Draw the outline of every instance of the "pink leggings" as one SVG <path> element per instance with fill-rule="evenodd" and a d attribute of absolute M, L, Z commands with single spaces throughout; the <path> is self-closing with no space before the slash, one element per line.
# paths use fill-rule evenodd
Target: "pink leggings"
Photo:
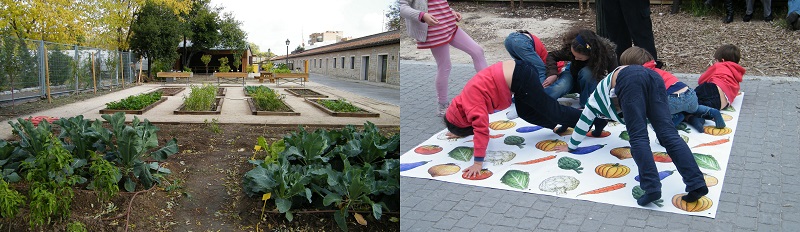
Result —
<path fill-rule="evenodd" d="M 430 49 L 437 64 L 436 88 L 438 100 L 439 103 L 448 103 L 448 81 L 452 65 L 451 65 L 449 45 L 442 45 Z M 462 29 L 458 28 L 453 38 L 449 44 L 456 48 L 465 52 L 472 57 L 474 67 L 477 72 L 489 66 L 484 56 L 484 51 L 481 46 L 474 41 L 469 35 L 465 33 Z"/>

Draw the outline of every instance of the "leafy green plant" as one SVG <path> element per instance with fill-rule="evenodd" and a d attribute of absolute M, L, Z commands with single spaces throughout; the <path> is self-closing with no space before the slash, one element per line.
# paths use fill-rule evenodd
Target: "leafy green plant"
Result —
<path fill-rule="evenodd" d="M 290 111 L 290 108 L 283 102 L 284 96 L 277 93 L 271 89 L 265 86 L 246 86 L 245 88 L 248 93 L 252 98 L 258 111 L 272 111 L 285 112 Z"/>
<path fill-rule="evenodd" d="M 91 121 L 84 119 L 83 115 L 77 115 L 79 116 L 68 118 L 61 118 L 53 123 L 61 127 L 61 131 L 58 138 L 62 140 L 65 148 L 72 154 L 75 159 L 80 159 L 86 161 L 91 159 L 90 152 L 94 150 L 93 146 L 99 139 L 99 133 L 92 128 Z"/>
<path fill-rule="evenodd" d="M 216 95 L 218 90 L 217 86 L 209 84 L 205 84 L 201 87 L 193 86 L 191 88 L 191 92 L 188 97 L 184 97 L 184 105 L 183 110 L 190 111 L 208 111 L 212 110 L 214 105 L 216 101 Z"/>
<path fill-rule="evenodd" d="M 192 72 L 192 69 L 186 66 L 184 66 L 183 71 L 184 72 Z"/>
<path fill-rule="evenodd" d="M 67 150 L 62 147 L 61 142 L 51 134 L 44 142 L 47 144 L 47 149 L 37 154 L 33 162 L 24 162 L 23 165 L 27 168 L 26 179 L 30 184 L 29 198 L 31 203 L 29 204 L 30 214 L 29 223 L 31 227 L 48 223 L 54 218 L 63 218 L 69 215 L 73 194 L 72 186 L 86 181 L 86 179 L 73 174 L 74 169 L 85 165 L 85 163 L 73 162 L 72 156 Z"/>
<path fill-rule="evenodd" d="M 86 229 L 84 224 L 78 221 L 75 221 L 68 224 L 67 225 L 67 229 L 66 227 L 67 232 L 87 232 L 88 230 Z"/>
<path fill-rule="evenodd" d="M 89 169 L 93 178 L 88 187 L 95 190 L 99 199 L 102 201 L 106 201 L 110 199 L 119 192 L 119 188 L 118 184 L 122 177 L 120 170 L 110 162 L 104 159 L 95 153 L 90 151 L 93 158 L 93 161 Z"/>
<path fill-rule="evenodd" d="M 13 218 L 18 213 L 20 208 L 25 202 L 25 197 L 14 189 L 10 188 L 7 182 L 3 180 L 0 180 L 0 217 L 5 218 Z"/>
<path fill-rule="evenodd" d="M 207 119 L 204 120 L 204 122 L 207 126 L 210 132 L 217 134 L 221 134 L 222 132 L 222 131 L 218 123 L 219 122 L 218 119 L 214 118 L 210 121 Z"/>
<path fill-rule="evenodd" d="M 228 59 L 227 57 L 223 57 L 219 59 L 218 59 L 220 63 L 219 72 L 228 72 L 232 69 L 228 66 Z"/>
<path fill-rule="evenodd" d="M 162 93 L 161 91 L 154 91 L 156 92 L 146 93 L 130 96 L 124 99 L 117 101 L 106 103 L 107 109 L 112 110 L 140 110 L 160 100 Z"/>
<path fill-rule="evenodd" d="M 18 142 L 14 142 L 10 143 L 4 140 L 0 140 L 0 175 L 2 180 L 11 183 L 19 181 L 22 179 L 17 171 L 19 170 L 20 166 L 24 160 L 29 159 L 33 159 L 32 155 L 28 152 L 21 149 L 17 149 L 18 145 Z"/>
<path fill-rule="evenodd" d="M 321 99 L 316 101 L 325 107 L 335 112 L 359 112 L 363 111 L 363 110 L 355 106 L 343 99 L 333 100 Z"/>

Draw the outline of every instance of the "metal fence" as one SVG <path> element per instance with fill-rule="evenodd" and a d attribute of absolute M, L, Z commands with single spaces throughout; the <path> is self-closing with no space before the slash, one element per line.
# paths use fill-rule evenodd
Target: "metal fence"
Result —
<path fill-rule="evenodd" d="M 49 77 L 50 96 L 88 91 L 109 89 L 122 86 L 135 81 L 139 71 L 139 56 L 134 53 L 95 48 L 10 37 L 0 36 L 0 103 L 41 98 L 47 98 L 47 81 Z"/>

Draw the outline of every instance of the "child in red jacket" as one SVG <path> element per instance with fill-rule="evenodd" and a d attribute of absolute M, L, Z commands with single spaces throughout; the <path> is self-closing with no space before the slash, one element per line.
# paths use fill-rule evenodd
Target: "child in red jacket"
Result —
<path fill-rule="evenodd" d="M 729 106 L 735 99 L 740 89 L 740 84 L 745 73 L 745 69 L 738 64 L 741 58 L 741 53 L 738 47 L 731 44 L 721 46 L 716 50 L 714 55 L 715 63 L 711 66 L 700 76 L 696 90 L 699 104 L 711 107 L 717 109 L 723 109 Z"/>
<path fill-rule="evenodd" d="M 665 84 L 670 114 L 672 114 L 672 122 L 676 126 L 686 118 L 688 114 L 687 120 L 692 127 L 699 131 L 703 131 L 703 127 L 705 123 L 705 118 L 711 118 L 715 123 L 715 128 L 725 128 L 725 123 L 719 110 L 703 105 L 698 105 L 698 98 L 694 90 L 670 73 L 655 67 L 655 62 L 649 52 L 643 48 L 634 46 L 625 50 L 620 57 L 620 65 L 642 65 L 646 68 L 653 70 L 661 76 Z"/>

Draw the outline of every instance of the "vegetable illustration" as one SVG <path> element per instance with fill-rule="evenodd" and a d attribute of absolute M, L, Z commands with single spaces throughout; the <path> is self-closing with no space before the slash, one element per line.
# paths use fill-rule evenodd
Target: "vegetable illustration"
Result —
<path fill-rule="evenodd" d="M 713 146 L 722 144 L 726 143 L 730 141 L 729 138 L 724 138 L 726 139 L 721 139 L 710 142 L 700 144 L 693 147 L 691 148 L 696 148 L 706 146 Z"/>
<path fill-rule="evenodd" d="M 704 179 L 707 186 L 707 187 L 711 187 L 717 185 L 718 183 L 718 179 L 715 177 L 704 173 Z"/>
<path fill-rule="evenodd" d="M 638 200 L 640 198 L 647 193 L 642 189 L 641 188 L 639 184 L 632 189 L 632 192 L 633 198 Z M 663 199 L 659 199 L 651 202 L 659 207 L 663 207 Z"/>
<path fill-rule="evenodd" d="M 733 117 L 732 116 L 727 114 L 721 113 L 722 117 L 724 121 L 729 121 L 733 120 Z"/>
<path fill-rule="evenodd" d="M 461 138 L 460 137 L 450 138 L 448 137 L 454 137 L 455 135 L 447 131 L 446 132 L 440 133 L 437 137 L 437 139 L 442 140 L 452 141 L 456 141 Z"/>
<path fill-rule="evenodd" d="M 511 160 L 515 158 L 516 154 L 512 152 L 508 151 L 487 151 L 486 154 L 486 158 L 485 156 L 484 162 L 489 162 L 495 165 L 502 165 L 502 164 Z"/>
<path fill-rule="evenodd" d="M 575 197 L 589 194 L 598 194 L 613 191 L 624 188 L 626 185 L 626 183 L 618 183 L 612 185 L 600 188 L 586 192 L 580 194 Z"/>
<path fill-rule="evenodd" d="M 665 152 L 653 152 L 653 157 L 655 162 L 666 163 L 671 163 L 672 161 L 670 156 Z"/>
<path fill-rule="evenodd" d="M 689 138 L 689 137 L 685 135 L 679 134 L 683 141 L 688 144 Z M 659 140 L 657 138 L 656 140 L 657 144 L 661 145 Z"/>
<path fill-rule="evenodd" d="M 522 146 L 526 144 L 524 144 L 525 139 L 519 136 L 515 136 L 511 135 L 513 136 L 509 136 L 504 139 L 504 143 L 508 145 L 515 145 L 519 147 L 520 149 L 525 148 Z"/>
<path fill-rule="evenodd" d="M 731 112 L 736 112 L 735 108 L 731 107 L 733 106 L 729 106 L 721 110 Z"/>
<path fill-rule="evenodd" d="M 533 164 L 549 160 L 553 159 L 557 156 L 553 155 L 552 155 L 544 157 L 523 162 L 515 163 L 514 164 L 522 165 L 526 165 Z"/>
<path fill-rule="evenodd" d="M 594 145 L 583 147 L 578 147 L 574 150 L 569 153 L 580 155 L 587 154 L 595 151 L 605 146 L 605 144 L 596 144 L 598 145 Z"/>
<path fill-rule="evenodd" d="M 560 136 L 564 136 L 571 135 L 574 131 L 574 129 L 570 127 L 568 127 L 565 131 L 561 133 L 557 133 L 556 130 L 559 128 L 555 128 L 554 127 L 553 132 L 559 135 Z"/>
<path fill-rule="evenodd" d="M 576 93 L 571 93 L 563 95 L 563 98 L 570 98 L 574 99 L 578 98 L 578 94 Z"/>
<path fill-rule="evenodd" d="M 504 136 L 506 134 L 497 134 L 495 135 L 490 135 L 489 137 L 492 139 L 500 138 Z M 471 142 L 474 140 L 467 140 L 469 141 L 465 141 L 467 142 Z"/>
<path fill-rule="evenodd" d="M 544 179 L 539 186 L 539 190 L 547 192 L 553 192 L 557 195 L 565 195 L 567 190 L 568 191 L 576 189 L 579 185 L 580 181 L 574 177 L 570 176 L 555 176 Z"/>
<path fill-rule="evenodd" d="M 428 173 L 433 177 L 452 175 L 452 174 L 456 173 L 461 170 L 459 166 L 453 163 L 450 163 L 446 164 L 441 164 L 433 166 L 429 168 Z"/>
<path fill-rule="evenodd" d="M 523 133 L 528 133 L 537 131 L 543 128 L 544 127 L 538 126 L 524 126 L 526 127 L 521 127 L 516 129 L 516 132 Z"/>
<path fill-rule="evenodd" d="M 693 153 L 694 158 L 697 163 L 699 167 L 712 170 L 720 170 L 720 167 L 717 161 L 713 156 L 704 154 L 697 153 Z"/>
<path fill-rule="evenodd" d="M 443 150 L 443 148 L 437 145 L 422 145 L 424 146 L 417 147 L 414 151 L 419 154 L 424 155 L 429 155 L 437 153 Z"/>
<path fill-rule="evenodd" d="M 630 140 L 629 135 L 627 131 L 622 131 L 620 135 L 619 134 L 619 138 L 623 140 L 628 141 Z"/>
<path fill-rule="evenodd" d="M 597 166 L 595 170 L 596 173 L 601 176 L 607 178 L 617 178 L 622 177 L 630 173 L 630 168 L 624 165 L 617 163 L 611 164 L 613 163 L 605 163 L 607 164 L 602 164 Z"/>
<path fill-rule="evenodd" d="M 677 194 L 672 198 L 672 202 L 675 207 L 688 212 L 697 212 L 704 211 L 710 208 L 713 204 L 712 200 L 705 196 L 702 197 L 696 201 L 691 203 L 684 201 L 681 197 L 687 194 Z"/>
<path fill-rule="evenodd" d="M 534 146 L 537 148 L 543 151 L 549 152 L 550 151 L 554 151 L 555 146 L 561 145 L 566 146 L 567 144 L 566 142 L 556 139 L 552 140 L 544 140 L 539 142 Z"/>
<path fill-rule="evenodd" d="M 492 172 L 487 169 L 482 169 L 477 175 L 470 177 L 466 177 L 466 172 L 463 173 L 462 176 L 463 179 L 472 180 L 481 180 L 486 179 L 492 176 L 493 174 Z"/>
<path fill-rule="evenodd" d="M 687 133 L 691 133 L 691 128 L 690 130 L 686 123 L 681 123 L 676 126 L 677 131 L 678 130 L 679 130 L 683 131 Z"/>
<path fill-rule="evenodd" d="M 528 172 L 517 170 L 510 170 L 505 173 L 501 179 L 501 182 L 511 187 L 523 190 L 528 188 L 529 181 L 530 177 Z"/>
<path fill-rule="evenodd" d="M 659 178 L 661 180 L 662 180 L 671 175 L 676 171 L 674 170 L 666 170 L 668 171 L 664 171 L 658 172 Z M 638 182 L 640 181 L 640 177 L 638 174 L 634 179 Z"/>
<path fill-rule="evenodd" d="M 474 148 L 470 147 L 462 146 L 460 146 L 455 148 L 448 153 L 449 157 L 450 157 L 457 160 L 467 162 L 471 160 L 474 153 Z"/>
<path fill-rule="evenodd" d="M 600 137 L 597 138 L 604 138 L 609 136 L 612 134 L 608 131 L 602 131 Z M 593 131 L 593 130 L 591 130 L 585 135 L 588 137 L 595 137 L 592 135 Z"/>
<path fill-rule="evenodd" d="M 501 120 L 499 121 L 495 121 L 490 123 L 489 128 L 495 130 L 505 130 L 513 127 L 516 126 L 516 123 L 512 121 L 506 120 Z"/>
<path fill-rule="evenodd" d="M 400 166 L 400 172 L 405 171 L 421 166 L 426 164 L 432 161 L 418 161 L 420 162 L 408 163 L 401 163 Z"/>
<path fill-rule="evenodd" d="M 724 135 L 728 134 L 732 132 L 732 129 L 728 127 L 723 128 L 719 129 L 712 126 L 705 126 L 704 129 L 704 133 L 711 135 L 717 136 Z"/>
<path fill-rule="evenodd" d="M 568 157 L 563 157 L 558 160 L 558 167 L 565 170 L 573 170 L 580 174 L 581 172 L 582 174 L 583 167 L 579 167 L 581 166 L 581 162 L 579 160 Z"/>
<path fill-rule="evenodd" d="M 624 147 L 619 147 L 615 148 L 610 151 L 610 154 L 616 157 L 621 160 L 632 158 L 629 145 Z"/>

